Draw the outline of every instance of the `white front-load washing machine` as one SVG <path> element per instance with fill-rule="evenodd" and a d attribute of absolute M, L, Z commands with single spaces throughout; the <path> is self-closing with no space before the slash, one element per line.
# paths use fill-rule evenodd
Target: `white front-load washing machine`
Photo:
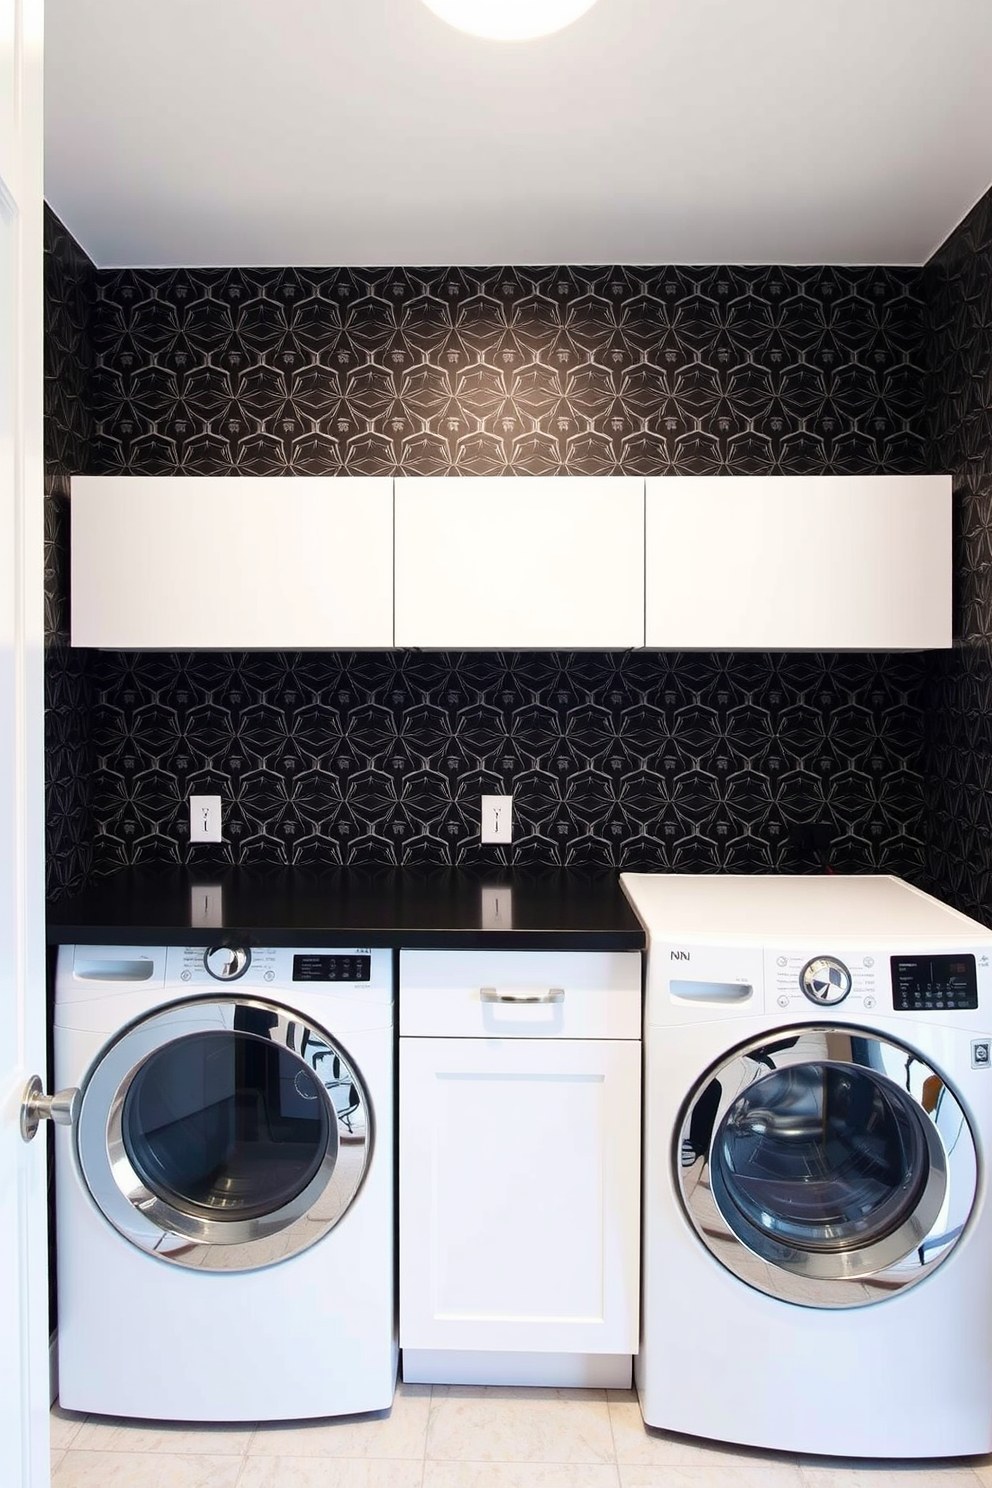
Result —
<path fill-rule="evenodd" d="M 671 876 L 630 873 L 621 882 L 649 935 L 646 967 L 642 1329 L 635 1377 L 645 1423 L 684 1433 L 781 1450 L 860 1457 L 919 1457 L 982 1453 L 992 1449 L 992 1226 L 986 1167 L 992 1132 L 992 931 L 889 876 Z"/>
<path fill-rule="evenodd" d="M 59 1086 L 81 1088 L 75 1123 L 56 1131 L 59 1385 L 61 1404 L 71 1410 L 148 1418 L 227 1421 L 315 1417 L 388 1408 L 392 1400 L 397 1368 L 394 1265 L 394 1065 L 392 952 L 366 949 L 271 949 L 77 945 L 60 948 L 55 974 L 54 1074 Z"/>

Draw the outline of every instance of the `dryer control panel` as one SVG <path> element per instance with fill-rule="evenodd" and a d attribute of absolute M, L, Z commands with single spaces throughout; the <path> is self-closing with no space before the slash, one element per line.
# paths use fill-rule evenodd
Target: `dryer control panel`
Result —
<path fill-rule="evenodd" d="M 942 954 L 911 957 L 891 956 L 890 961 L 894 1011 L 978 1009 L 978 990 L 975 955 L 971 954 Z"/>
<path fill-rule="evenodd" d="M 853 1017 L 862 1011 L 927 1012 L 973 1011 L 979 1007 L 979 966 L 989 976 L 989 955 L 969 950 L 907 954 L 862 953 L 845 947 L 841 955 L 795 952 L 766 952 L 766 982 L 774 1005 L 783 1011 L 799 1012 L 809 1004 L 825 1008 L 841 1008 Z"/>
<path fill-rule="evenodd" d="M 879 977 L 879 960 L 884 974 L 885 958 L 867 954 L 852 954 L 848 952 L 841 956 L 828 951 L 818 952 L 815 946 L 807 946 L 805 950 L 765 952 L 766 984 L 772 1004 L 784 1012 L 789 1010 L 798 1015 L 808 1014 L 810 1004 L 819 1008 L 842 1008 L 853 1015 L 865 1011 L 870 1012 L 885 1004 L 885 980 Z"/>

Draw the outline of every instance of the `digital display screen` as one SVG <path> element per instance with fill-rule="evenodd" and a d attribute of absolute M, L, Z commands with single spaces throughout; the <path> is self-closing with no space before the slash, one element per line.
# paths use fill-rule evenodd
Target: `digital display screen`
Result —
<path fill-rule="evenodd" d="M 293 955 L 293 982 L 326 982 L 331 983 L 368 982 L 371 975 L 371 957 L 367 955 L 310 954 L 303 953 Z"/>
<path fill-rule="evenodd" d="M 975 956 L 968 954 L 955 954 L 914 957 L 890 957 L 894 1011 L 977 1009 L 978 995 Z"/>

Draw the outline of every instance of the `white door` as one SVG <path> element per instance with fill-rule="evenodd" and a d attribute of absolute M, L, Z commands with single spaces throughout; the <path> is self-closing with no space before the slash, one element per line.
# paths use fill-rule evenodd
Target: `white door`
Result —
<path fill-rule="evenodd" d="M 400 1342 L 402 1349 L 498 1351 L 629 1355 L 636 1351 L 638 1330 L 640 1045 L 638 1040 L 400 1037 Z"/>
<path fill-rule="evenodd" d="M 0 0 L 0 1214 L 0 1481 L 12 1488 L 43 1488 L 49 1481 L 46 1196 L 46 1146 L 43 1134 L 26 1146 L 19 1133 L 21 1095 L 28 1076 L 45 1073 L 43 714 L 43 457 L 42 0 Z"/>

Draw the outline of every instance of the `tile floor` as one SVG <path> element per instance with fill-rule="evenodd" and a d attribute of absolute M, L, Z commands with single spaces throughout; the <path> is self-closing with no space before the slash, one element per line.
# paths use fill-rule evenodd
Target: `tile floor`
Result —
<path fill-rule="evenodd" d="M 992 1488 L 992 1457 L 915 1463 L 843 1462 L 723 1447 L 644 1428 L 634 1392 L 400 1385 L 391 1412 L 329 1421 L 231 1427 L 124 1421 L 74 1415 L 56 1408 L 52 1412 L 53 1488 Z"/>

